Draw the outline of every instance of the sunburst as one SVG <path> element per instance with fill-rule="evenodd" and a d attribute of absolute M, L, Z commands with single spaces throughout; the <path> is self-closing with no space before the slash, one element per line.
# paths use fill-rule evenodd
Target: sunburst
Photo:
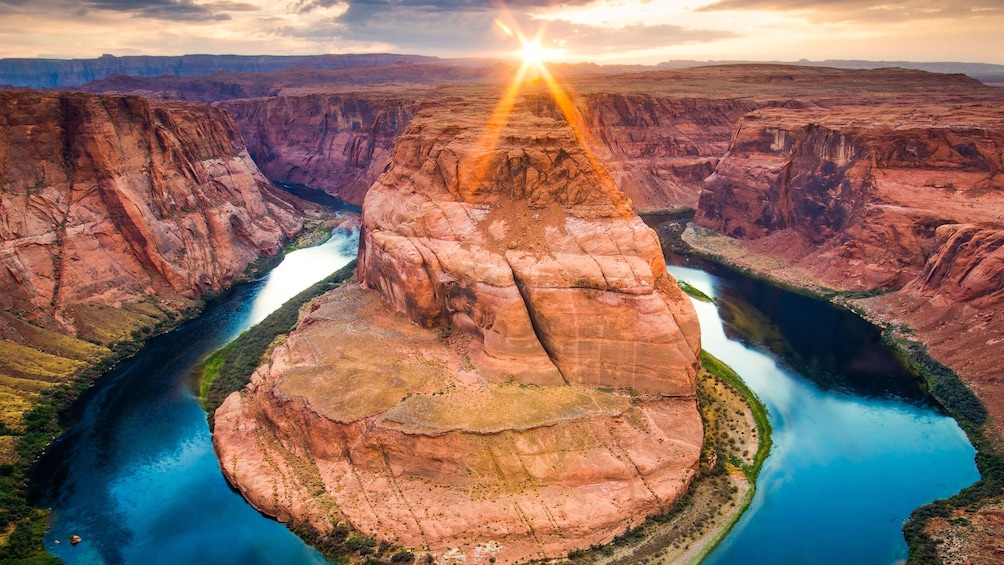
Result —
<path fill-rule="evenodd" d="M 552 98 L 571 129 L 577 143 L 590 161 L 590 165 L 601 175 L 607 175 L 605 169 L 599 165 L 586 143 L 586 131 L 585 122 L 565 88 L 556 80 L 547 67 L 547 62 L 561 57 L 562 51 L 543 47 L 543 40 L 546 30 L 543 26 L 537 36 L 531 39 L 526 37 L 520 30 L 503 6 L 502 8 L 507 20 L 513 23 L 507 24 L 500 19 L 495 19 L 495 25 L 506 35 L 519 41 L 521 49 L 515 53 L 521 58 L 521 63 L 508 86 L 493 111 L 481 140 L 481 146 L 486 150 L 481 162 L 475 170 L 474 183 L 479 182 L 483 178 L 502 132 L 508 123 L 517 99 L 529 77 L 542 79 L 551 94 Z"/>

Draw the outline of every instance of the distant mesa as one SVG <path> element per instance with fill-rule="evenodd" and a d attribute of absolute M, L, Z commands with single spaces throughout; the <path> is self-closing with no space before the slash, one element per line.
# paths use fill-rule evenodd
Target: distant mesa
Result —
<path fill-rule="evenodd" d="M 192 55 L 174 56 L 115 56 L 106 54 L 96 59 L 49 59 L 15 58 L 0 59 L 0 84 L 18 87 L 43 88 L 78 86 L 116 74 L 143 77 L 208 75 L 216 72 L 255 73 L 274 71 L 300 66 L 316 69 L 330 69 L 354 66 L 374 66 L 407 63 L 429 63 L 440 61 L 437 57 L 389 54 L 352 54 L 297 56 Z"/>

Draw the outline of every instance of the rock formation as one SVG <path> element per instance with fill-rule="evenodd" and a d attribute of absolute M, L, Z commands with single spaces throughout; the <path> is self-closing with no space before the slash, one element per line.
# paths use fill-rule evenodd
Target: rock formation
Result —
<path fill-rule="evenodd" d="M 135 97 L 0 91 L 0 294 L 0 309 L 6 311 L 0 323 L 0 392 L 6 408 L 10 399 L 29 397 L 109 352 L 102 347 L 126 339 L 187 307 L 204 294 L 227 287 L 257 257 L 276 253 L 284 239 L 302 228 L 297 212 L 260 173 L 241 143 L 236 126 L 223 112 L 203 105 L 149 101 Z M 16 403 L 19 408 L 3 415 L 3 421 L 17 430 L 24 403 Z"/>
<path fill-rule="evenodd" d="M 208 106 L 150 101 L 132 97 L 4 91 L 0 152 L 3 174 L 2 196 L 3 286 L 2 308 L 53 315 L 69 332 L 76 326 L 69 312 L 76 305 L 138 301 L 161 290 L 192 299 L 229 285 L 258 255 L 275 253 L 284 239 L 301 227 L 295 211 L 261 175 L 240 142 L 240 135 L 230 119 Z"/>
<path fill-rule="evenodd" d="M 357 286 L 343 287 L 306 308 L 297 327 L 256 373 L 245 392 L 232 394 L 215 414 L 214 442 L 225 474 L 261 511 L 326 532 L 342 520 L 366 535 L 440 553 L 466 554 L 469 562 L 491 555 L 501 564 L 554 555 L 606 541 L 678 499 L 694 475 L 702 443 L 702 428 L 694 394 L 700 332 L 693 307 L 666 272 L 658 239 L 632 211 L 611 177 L 579 143 L 565 120 L 539 117 L 519 103 L 507 119 L 489 119 L 490 101 L 473 97 L 418 111 L 397 143 L 390 168 L 366 194 Z"/>
<path fill-rule="evenodd" d="M 846 109 L 827 112 L 766 109 L 750 113 L 739 122 L 730 148 L 713 175 L 707 179 L 695 221 L 700 225 L 740 239 L 794 239 L 809 243 L 788 248 L 809 250 L 794 261 L 830 285 L 848 289 L 898 288 L 917 277 L 939 245 L 936 229 L 945 224 L 972 223 L 991 225 L 998 221 L 1004 179 L 1000 149 L 1004 139 L 1000 113 L 995 117 L 982 105 L 972 104 L 953 107 Z"/>
<path fill-rule="evenodd" d="M 241 130 L 250 154 L 265 175 L 276 182 L 300 184 L 325 191 L 355 205 L 361 205 L 366 191 L 389 164 L 393 143 L 407 125 L 416 106 L 412 96 L 396 94 L 316 94 L 223 102 L 220 106 L 231 114 Z"/>
<path fill-rule="evenodd" d="M 747 99 L 683 98 L 653 93 L 606 93 L 584 94 L 581 101 L 582 110 L 604 157 L 603 161 L 616 179 L 620 190 L 631 197 L 635 211 L 642 214 L 696 209 L 703 180 L 712 173 L 719 158 L 726 152 L 734 125 L 739 118 L 761 104 Z"/>
<path fill-rule="evenodd" d="M 909 324 L 934 355 L 957 371 L 988 406 L 998 437 L 1004 429 L 1004 394 L 995 383 L 1004 367 L 997 344 L 1004 340 L 1004 280 L 1001 273 L 1004 196 L 1004 91 L 971 87 L 965 92 L 927 98 L 927 103 L 882 103 L 873 107 L 849 106 L 810 110 L 763 109 L 748 114 L 738 123 L 729 151 L 706 182 L 695 223 L 743 241 L 747 266 L 758 269 L 759 256 L 781 264 L 799 284 L 814 284 L 831 289 L 880 295 L 855 302 L 877 320 Z"/>

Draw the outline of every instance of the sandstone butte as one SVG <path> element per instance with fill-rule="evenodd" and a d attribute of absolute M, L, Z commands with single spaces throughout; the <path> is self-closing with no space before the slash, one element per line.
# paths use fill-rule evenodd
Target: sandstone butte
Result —
<path fill-rule="evenodd" d="M 241 143 L 236 125 L 222 112 L 206 105 L 148 100 L 132 96 L 53 93 L 13 90 L 0 92 L 0 289 L 0 421 L 11 430 L 21 430 L 21 416 L 40 392 L 110 353 L 108 348 L 186 308 L 205 293 L 228 287 L 259 255 L 276 253 L 284 239 L 300 230 L 303 223 L 294 207 L 262 176 Z M 13 440 L 12 435 L 0 437 L 0 458 L 7 459 Z"/>
<path fill-rule="evenodd" d="M 495 99 L 484 96 L 459 98 L 418 110 L 398 140 L 388 169 L 368 191 L 364 205 L 357 284 L 344 286 L 304 307 L 298 327 L 275 349 L 244 391 L 231 394 L 215 414 L 214 443 L 225 475 L 260 511 L 325 533 L 344 521 L 366 536 L 481 562 L 509 563 L 551 556 L 605 542 L 680 498 L 696 472 L 703 439 L 695 392 L 699 330 L 695 310 L 666 271 L 658 238 L 633 212 L 611 176 L 579 144 L 567 121 L 533 112 L 539 106 L 519 101 L 507 122 L 489 118 Z"/>

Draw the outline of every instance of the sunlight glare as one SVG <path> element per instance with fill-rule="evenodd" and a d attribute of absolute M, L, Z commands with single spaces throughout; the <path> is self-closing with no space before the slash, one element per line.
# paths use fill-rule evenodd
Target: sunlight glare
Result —
<path fill-rule="evenodd" d="M 532 41 L 523 41 L 523 48 L 519 53 L 525 65 L 541 66 L 551 54 L 547 49 L 543 48 L 537 40 Z"/>

